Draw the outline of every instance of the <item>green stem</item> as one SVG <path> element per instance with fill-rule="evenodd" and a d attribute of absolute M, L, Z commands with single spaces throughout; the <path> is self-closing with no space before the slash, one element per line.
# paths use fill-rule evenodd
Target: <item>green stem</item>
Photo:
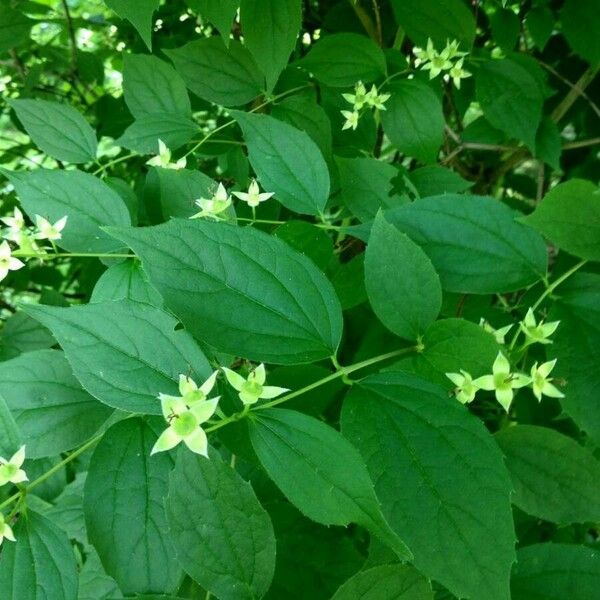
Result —
<path fill-rule="evenodd" d="M 135 153 L 132 153 L 125 155 L 112 160 L 104 165 L 100 165 L 98 169 L 92 172 L 94 176 L 119 163 L 134 157 L 138 155 Z"/>
<path fill-rule="evenodd" d="M 17 251 L 11 255 L 18 258 L 37 258 L 41 260 L 46 260 L 58 258 L 72 258 L 76 257 L 89 258 L 135 258 L 135 255 L 131 254 L 98 253 L 57 253 L 49 254 L 23 253 Z"/>
<path fill-rule="evenodd" d="M 252 223 L 261 224 L 282 225 L 286 223 L 286 221 L 276 220 L 252 219 L 252 218 L 237 217 L 237 221 L 247 222 Z M 326 223 L 310 223 L 317 227 L 322 229 L 333 230 L 339 230 L 343 228 L 333 225 Z"/>

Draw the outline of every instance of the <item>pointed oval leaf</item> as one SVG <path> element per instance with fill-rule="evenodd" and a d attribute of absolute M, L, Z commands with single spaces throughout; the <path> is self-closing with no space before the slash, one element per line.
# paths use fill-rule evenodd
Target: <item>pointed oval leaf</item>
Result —
<path fill-rule="evenodd" d="M 211 369 L 206 358 L 186 331 L 175 329 L 177 322 L 171 315 L 155 307 L 129 300 L 60 308 L 40 305 L 27 307 L 27 312 L 52 330 L 62 347 L 75 375 L 87 391 L 107 405 L 127 411 L 146 414 L 160 414 L 161 410 L 157 395 L 161 393 L 177 395 L 177 382 L 180 374 L 186 374 L 201 383 L 210 375 Z"/>
<path fill-rule="evenodd" d="M 338 432 L 321 421 L 298 412 L 285 409 L 266 409 L 256 413 L 249 422 L 249 429 L 252 446 L 268 474 L 285 495 L 301 512 L 314 521 L 327 525 L 347 525 L 354 522 L 362 525 L 388 545 L 403 559 L 410 559 L 411 553 L 391 529 L 384 518 L 370 478 L 363 461 L 356 449 Z"/>
<path fill-rule="evenodd" d="M 458 597 L 474 597 L 492 600 L 509 600 L 509 574 L 515 558 L 515 537 L 510 502 L 511 483 L 498 446 L 483 425 L 442 389 L 415 375 L 387 373 L 368 377 L 352 388 L 345 400 L 342 413 L 342 431 L 357 447 L 365 459 L 386 517 L 414 554 L 414 566 L 428 576 L 437 580 Z"/>
<path fill-rule="evenodd" d="M 164 500 L 167 494 L 169 474 L 173 466 L 173 460 L 166 452 L 151 457 L 150 453 L 164 424 L 162 419 L 147 421 L 137 417 L 124 420 L 109 428 L 92 455 L 84 490 L 84 511 L 87 530 L 90 541 L 96 550 L 108 575 L 115 579 L 124 594 L 170 592 L 177 586 L 181 573 L 168 533 L 168 526 L 164 508 Z"/>
<path fill-rule="evenodd" d="M 139 262 L 130 260 L 110 266 L 97 281 L 90 299 L 90 303 L 99 303 L 120 300 L 131 300 L 156 306 L 161 307 L 163 303 L 159 293 L 153 288 Z"/>
<path fill-rule="evenodd" d="M 179 317 L 193 335 L 219 350 L 254 360 L 282 364 L 309 362 L 330 356 L 339 344 L 342 328 L 341 308 L 331 284 L 310 260 L 292 249 L 284 242 L 251 227 L 241 228 L 226 224 L 174 219 L 157 227 L 113 231 L 114 235 L 129 245 L 140 257 L 151 282 L 163 297 L 167 307 Z"/>
<path fill-rule="evenodd" d="M 170 537 L 175 548 L 179 562 L 190 576 L 206 589 L 222 600 L 252 600 L 263 597 L 270 586 L 275 566 L 275 536 L 269 515 L 260 504 L 250 484 L 243 480 L 238 473 L 223 461 L 216 452 L 211 452 L 210 459 L 196 455 L 184 449 L 178 455 L 175 468 L 171 474 L 166 505 Z"/>
<path fill-rule="evenodd" d="M 136 29 L 148 48 L 152 50 L 152 20 L 153 14 L 159 7 L 160 0 L 105 0 L 107 6 L 116 12 L 118 16 L 129 21 Z"/>

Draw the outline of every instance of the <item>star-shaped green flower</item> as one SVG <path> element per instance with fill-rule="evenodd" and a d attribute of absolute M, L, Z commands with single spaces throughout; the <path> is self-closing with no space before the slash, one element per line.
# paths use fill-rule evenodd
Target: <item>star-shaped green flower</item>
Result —
<path fill-rule="evenodd" d="M 240 399 L 244 405 L 250 405 L 254 404 L 260 399 L 272 399 L 290 390 L 289 389 L 275 386 L 265 386 L 266 374 L 264 364 L 261 363 L 250 373 L 246 379 L 237 373 L 225 367 L 222 368 L 230 385 L 237 391 Z"/>
<path fill-rule="evenodd" d="M 4 516 L 1 512 L 0 515 L 0 547 L 5 539 L 14 542 L 16 541 L 11 527 L 6 523 Z"/>
<path fill-rule="evenodd" d="M 0 456 L 0 487 L 10 483 L 17 484 L 28 480 L 26 473 L 21 468 L 25 459 L 25 446 L 22 446 L 8 461 Z"/>
<path fill-rule="evenodd" d="M 551 344 L 552 342 L 549 338 L 556 330 L 559 325 L 560 321 L 555 321 L 545 324 L 543 320 L 538 323 L 537 322 L 532 308 L 529 309 L 524 319 L 519 324 L 520 329 L 526 337 L 526 346 L 534 343 L 547 344 Z"/>
<path fill-rule="evenodd" d="M 541 401 L 543 395 L 555 398 L 563 398 L 564 394 L 557 389 L 551 382 L 552 378 L 548 377 L 550 373 L 553 369 L 557 361 L 555 358 L 554 360 L 543 363 L 538 367 L 537 361 L 531 368 L 531 376 L 533 392 L 538 401 Z"/>
<path fill-rule="evenodd" d="M 479 388 L 475 385 L 471 375 L 467 372 L 461 369 L 459 373 L 446 373 L 446 376 L 454 383 L 456 387 L 454 391 L 456 398 L 463 404 L 469 403 L 473 401 Z"/>

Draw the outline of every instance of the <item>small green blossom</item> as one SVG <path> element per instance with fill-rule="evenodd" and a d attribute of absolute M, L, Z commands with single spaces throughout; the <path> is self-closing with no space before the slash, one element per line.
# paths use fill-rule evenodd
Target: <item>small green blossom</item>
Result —
<path fill-rule="evenodd" d="M 377 89 L 375 85 L 373 85 L 370 91 L 366 95 L 366 102 L 369 107 L 375 108 L 379 110 L 386 110 L 386 107 L 384 105 L 387 100 L 391 97 L 390 94 L 380 94 Z"/>
<path fill-rule="evenodd" d="M 360 114 L 357 110 L 353 111 L 342 110 L 341 112 L 342 116 L 346 119 L 342 127 L 342 130 L 352 129 L 353 131 L 357 129 L 359 122 Z"/>
<path fill-rule="evenodd" d="M 420 68 L 423 70 L 430 70 L 429 78 L 433 79 L 439 75 L 444 71 L 449 70 L 453 67 L 453 63 L 451 61 L 441 54 L 439 54 L 426 63 Z"/>
<path fill-rule="evenodd" d="M 557 389 L 551 382 L 552 378 L 548 377 L 550 373 L 553 369 L 557 361 L 555 358 L 554 360 L 543 363 L 538 367 L 537 362 L 531 367 L 531 376 L 533 392 L 538 401 L 541 401 L 543 395 L 554 398 L 563 398 L 564 394 Z"/>
<path fill-rule="evenodd" d="M 4 515 L 0 512 L 0 547 L 5 539 L 14 542 L 16 541 L 14 534 L 11 527 L 6 523 Z"/>
<path fill-rule="evenodd" d="M 25 222 L 23 214 L 18 207 L 15 207 L 13 211 L 13 216 L 3 217 L 0 219 L 8 228 L 4 235 L 7 240 L 18 242 L 25 228 Z"/>
<path fill-rule="evenodd" d="M 437 56 L 437 53 L 434 47 L 432 39 L 428 37 L 427 45 L 425 49 L 418 47 L 413 47 L 413 53 L 418 60 L 424 63 L 431 60 Z"/>
<path fill-rule="evenodd" d="M 25 459 L 25 446 L 22 446 L 8 461 L 0 456 L 0 488 L 8 483 L 17 484 L 28 480 L 26 473 L 21 468 Z"/>
<path fill-rule="evenodd" d="M 353 94 L 346 93 L 342 94 L 343 98 L 348 102 L 353 105 L 354 111 L 358 111 L 362 109 L 368 101 L 368 94 L 366 89 L 363 83 L 359 81 L 355 86 L 355 90 Z"/>
<path fill-rule="evenodd" d="M 264 364 L 261 363 L 250 373 L 246 379 L 237 373 L 225 367 L 222 368 L 230 385 L 237 391 L 240 399 L 244 405 L 250 405 L 254 404 L 260 399 L 272 399 L 290 390 L 289 389 L 280 387 L 270 386 L 265 386 L 266 374 Z"/>
<path fill-rule="evenodd" d="M 556 330 L 560 322 L 556 321 L 545 324 L 543 320 L 537 323 L 533 310 L 530 307 L 524 319 L 519 324 L 520 329 L 526 337 L 526 346 L 535 343 L 546 344 L 550 344 L 553 342 L 548 339 Z"/>
<path fill-rule="evenodd" d="M 12 252 L 8 242 L 4 241 L 0 245 L 0 281 L 6 278 L 9 272 L 18 270 L 25 266 L 23 262 L 17 258 L 12 256 Z"/>
<path fill-rule="evenodd" d="M 429 37 L 426 49 L 416 47 L 413 52 L 418 60 L 418 65 L 421 69 L 430 71 L 429 79 L 433 79 L 444 72 L 448 72 L 446 78 L 450 78 L 456 87 L 460 89 L 461 80 L 471 76 L 471 73 L 467 71 L 463 68 L 464 62 L 464 58 L 468 53 L 459 50 L 459 43 L 457 40 L 447 41 L 446 45 L 442 51 L 438 52 L 434 47 L 432 40 Z"/>
<path fill-rule="evenodd" d="M 498 344 L 505 344 L 505 338 L 507 334 L 513 326 L 513 324 L 508 325 L 504 327 L 496 329 L 492 327 L 490 323 L 483 318 L 481 318 L 479 324 L 484 330 L 494 336 Z"/>
<path fill-rule="evenodd" d="M 445 375 L 454 383 L 455 387 L 454 393 L 456 397 L 463 405 L 473 401 L 479 388 L 474 382 L 471 375 L 467 372 L 461 369 L 459 373 L 446 373 Z"/>
<path fill-rule="evenodd" d="M 217 220 L 223 219 L 220 215 L 230 207 L 232 203 L 231 197 L 222 183 L 219 183 L 216 193 L 210 199 L 202 198 L 195 200 L 195 204 L 202 210 L 191 217 L 191 219 L 200 218 L 211 218 Z"/>
<path fill-rule="evenodd" d="M 168 169 L 179 170 L 185 168 L 186 164 L 186 157 L 180 159 L 174 163 L 171 162 L 171 158 L 172 154 L 170 150 L 160 138 L 158 141 L 158 146 L 159 150 L 158 155 L 150 159 L 145 163 L 149 166 L 153 166 Z"/>
<path fill-rule="evenodd" d="M 469 52 L 459 51 L 459 47 L 460 43 L 458 40 L 447 41 L 446 46 L 443 51 L 448 59 L 452 60 L 455 58 L 461 58 L 467 55 Z"/>
<path fill-rule="evenodd" d="M 272 192 L 265 192 L 261 193 L 259 185 L 255 179 L 252 179 L 247 192 L 232 192 L 239 199 L 247 203 L 249 207 L 255 208 L 261 203 L 271 198 L 275 194 Z"/>
<path fill-rule="evenodd" d="M 491 391 L 495 391 L 496 398 L 503 408 L 508 412 L 514 396 L 513 390 L 527 385 L 532 381 L 529 377 L 523 374 L 517 373 L 512 373 L 510 369 L 510 364 L 507 358 L 500 352 L 499 352 L 492 366 L 492 374 L 482 376 L 474 380 L 472 383 L 481 389 Z"/>
<path fill-rule="evenodd" d="M 471 73 L 463 68 L 464 59 L 460 58 L 449 70 L 448 75 L 457 89 L 460 89 L 461 85 L 461 79 L 467 78 L 471 76 Z"/>
<path fill-rule="evenodd" d="M 35 215 L 36 223 L 35 239 L 44 240 L 54 241 L 62 239 L 62 231 L 66 225 L 68 217 L 66 215 L 53 224 L 43 217 L 37 214 Z"/>

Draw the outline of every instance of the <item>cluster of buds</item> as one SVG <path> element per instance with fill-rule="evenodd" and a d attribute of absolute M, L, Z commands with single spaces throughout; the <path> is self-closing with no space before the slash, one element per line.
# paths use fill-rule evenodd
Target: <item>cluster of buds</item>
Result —
<path fill-rule="evenodd" d="M 15 206 L 12 216 L 1 217 L 0 220 L 7 226 L 3 231 L 3 240 L 0 244 L 0 281 L 4 279 L 10 271 L 21 269 L 25 264 L 14 254 L 9 242 L 15 244 L 22 255 L 43 257 L 46 253 L 46 249 L 40 246 L 38 242 L 45 240 L 50 242 L 54 248 L 54 242 L 62 238 L 62 233 L 67 223 L 67 215 L 52 223 L 40 215 L 35 215 L 35 227 L 27 227 L 23 213 Z"/>
<path fill-rule="evenodd" d="M 0 456 L 0 487 L 9 484 L 18 484 L 29 480 L 24 470 L 21 468 L 25 459 L 25 446 L 22 446 L 8 461 Z M 0 512 L 0 546 L 5 539 L 15 542 L 15 538 L 12 529 L 5 519 L 4 515 Z"/>
<path fill-rule="evenodd" d="M 343 98 L 352 105 L 352 110 L 342 110 L 341 113 L 345 119 L 342 130 L 350 129 L 354 130 L 358 127 L 359 119 L 364 108 L 368 108 L 380 110 L 386 110 L 385 103 L 391 96 L 388 94 L 380 94 L 374 84 L 368 92 L 363 83 L 359 81 L 355 86 L 354 94 L 346 93 L 342 94 Z"/>
<path fill-rule="evenodd" d="M 187 162 L 185 156 L 175 162 L 171 162 L 172 154 L 170 150 L 162 140 L 158 138 L 158 154 L 146 162 L 147 165 L 167 169 L 179 170 L 185 168 Z"/>
<path fill-rule="evenodd" d="M 459 43 L 457 40 L 447 41 L 445 48 L 440 52 L 436 50 L 430 37 L 425 49 L 416 47 L 412 50 L 417 60 L 417 65 L 423 70 L 429 70 L 430 80 L 443 73 L 446 81 L 452 80 L 453 84 L 460 90 L 461 80 L 471 76 L 471 73 L 467 71 L 463 68 L 464 62 L 464 57 L 469 53 L 459 51 Z"/>
<path fill-rule="evenodd" d="M 462 370 L 458 373 L 445 373 L 455 386 L 454 393 L 457 399 L 464 404 L 472 402 L 479 390 L 494 391 L 497 400 L 508 413 L 514 397 L 514 390 L 529 385 L 538 401 L 544 396 L 555 398 L 561 398 L 565 395 L 553 384 L 550 375 L 556 364 L 556 359 L 545 362 L 539 365 L 536 361 L 530 369 L 529 375 L 517 372 L 513 372 L 509 361 L 503 353 L 499 352 L 492 366 L 492 373 L 474 379 L 468 372 Z M 525 335 L 524 348 L 533 343 L 548 344 L 553 343 L 549 338 L 557 329 L 559 322 L 544 323 L 544 321 L 537 322 L 533 311 L 530 307 L 525 317 L 519 324 L 519 331 Z M 504 344 L 506 335 L 512 326 L 495 329 L 483 319 L 480 324 L 484 329 L 493 335 L 499 344 Z"/>
<path fill-rule="evenodd" d="M 208 445 L 206 433 L 202 427 L 213 415 L 217 409 L 220 396 L 208 398 L 214 387 L 219 371 L 217 370 L 199 387 L 189 376 L 179 375 L 179 397 L 159 393 L 162 413 L 168 426 L 159 437 L 150 454 L 172 449 L 182 442 L 193 452 L 208 457 Z M 222 368 L 227 380 L 237 392 L 244 407 L 248 408 L 260 399 L 272 399 L 290 390 L 286 388 L 264 385 L 266 380 L 266 372 L 264 364 L 260 364 L 245 378 L 228 368 Z"/>

